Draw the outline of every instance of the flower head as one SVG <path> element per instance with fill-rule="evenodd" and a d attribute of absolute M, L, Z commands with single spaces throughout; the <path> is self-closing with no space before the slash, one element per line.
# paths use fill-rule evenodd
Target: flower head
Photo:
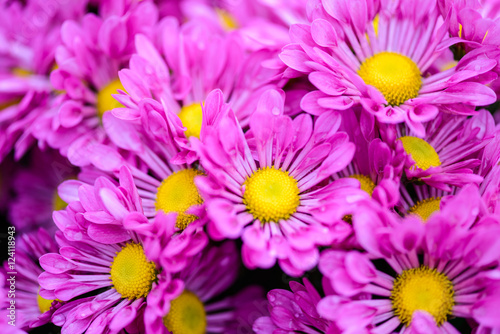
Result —
<path fill-rule="evenodd" d="M 459 223 L 446 212 L 438 212 L 430 217 L 425 225 L 418 219 L 411 216 L 384 226 L 378 221 L 371 220 L 367 217 L 353 221 L 360 244 L 366 249 L 367 254 L 356 251 L 330 250 L 322 254 L 319 269 L 330 280 L 332 289 L 337 296 L 327 296 L 318 304 L 318 310 L 321 315 L 335 322 L 344 330 L 352 329 L 358 326 L 365 329 L 397 331 L 407 328 L 414 331 L 424 327 L 426 333 L 444 333 L 455 330 L 449 321 L 452 317 L 461 317 L 491 324 L 494 308 L 487 309 L 481 301 L 494 291 L 497 283 L 482 279 L 492 273 L 498 265 L 499 251 L 497 241 L 487 234 L 497 230 L 499 226 L 483 225 L 471 227 L 476 218 L 470 214 L 465 217 L 454 216 L 465 223 Z M 365 312 L 347 321 L 340 319 L 335 311 L 341 304 L 346 304 Z M 367 295 L 369 299 L 357 297 Z"/>
<path fill-rule="evenodd" d="M 280 57 L 296 73 L 288 72 L 292 76 L 298 73 L 308 73 L 310 81 L 319 89 L 305 96 L 301 103 L 304 110 L 316 114 L 332 109 L 345 110 L 356 104 L 361 104 L 368 113 L 382 123 L 406 123 L 420 138 L 426 133 L 422 123 L 430 121 L 443 111 L 459 114 L 473 115 L 475 106 L 492 104 L 495 100 L 495 93 L 485 85 L 496 78 L 497 74 L 492 72 L 496 67 L 497 50 L 490 47 L 477 49 L 460 60 L 456 66 L 448 70 L 433 74 L 427 72 L 433 63 L 449 46 L 459 42 L 459 38 L 449 38 L 446 33 L 449 18 L 441 21 L 435 1 L 428 1 L 425 6 L 418 7 L 415 1 L 401 1 L 394 5 L 381 5 L 379 1 L 363 1 L 355 4 L 362 7 L 355 9 L 354 4 L 346 0 L 327 1 L 313 1 L 309 25 L 299 24 L 292 26 L 290 34 L 293 43 L 285 47 Z"/>
<path fill-rule="evenodd" d="M 360 190 L 358 181 L 346 178 L 329 183 L 328 178 L 348 165 L 354 153 L 354 145 L 348 141 L 347 133 L 337 132 L 340 121 L 335 115 L 323 115 L 314 124 L 309 116 L 301 115 L 293 120 L 283 114 L 283 98 L 279 91 L 269 90 L 260 100 L 257 109 L 250 119 L 250 130 L 244 135 L 232 111 L 222 103 L 221 91 L 214 91 L 207 100 L 207 106 L 222 109 L 220 120 L 207 129 L 207 135 L 204 142 L 195 142 L 201 163 L 208 176 L 195 180 L 205 201 L 209 218 L 208 232 L 216 239 L 241 237 L 243 241 L 243 261 L 247 267 L 270 268 L 277 260 L 286 273 L 296 275 L 313 268 L 317 262 L 318 246 L 328 244 L 345 238 L 342 229 L 336 229 L 336 224 L 347 213 L 343 203 L 352 203 L 369 195 Z"/>

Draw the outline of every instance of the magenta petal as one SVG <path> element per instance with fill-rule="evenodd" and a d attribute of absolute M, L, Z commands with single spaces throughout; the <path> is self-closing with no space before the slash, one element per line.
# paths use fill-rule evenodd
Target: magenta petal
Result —
<path fill-rule="evenodd" d="M 411 325 L 408 330 L 408 333 L 413 334 L 438 334 L 443 332 L 438 328 L 433 316 L 426 312 L 422 311 L 415 311 L 412 318 Z"/>
<path fill-rule="evenodd" d="M 94 240 L 101 243 L 106 244 L 113 244 L 127 241 L 131 239 L 129 232 L 119 225 L 109 225 L 91 224 L 88 228 L 88 235 Z"/>
<path fill-rule="evenodd" d="M 83 118 L 82 108 L 81 104 L 71 100 L 63 103 L 59 110 L 59 114 L 60 122 L 63 127 L 69 128 L 75 126 L 81 122 Z"/>
<path fill-rule="evenodd" d="M 122 329 L 124 328 L 132 322 L 136 317 L 137 313 L 136 308 L 130 305 L 122 309 L 114 316 L 109 325 L 110 330 L 114 332 L 118 332 Z"/>
<path fill-rule="evenodd" d="M 102 50 L 103 50 L 110 56 L 114 58 L 119 56 L 123 51 L 128 41 L 128 37 L 127 28 L 122 20 L 118 17 L 112 17 L 105 20 L 99 32 L 99 44 Z"/>
<path fill-rule="evenodd" d="M 370 260 L 369 260 L 363 255 L 357 252 L 350 252 L 346 254 L 345 262 L 345 266 L 348 273 L 353 280 L 359 283 L 366 284 L 374 280 L 376 276 L 376 272 L 375 268 Z"/>
<path fill-rule="evenodd" d="M 311 27 L 311 34 L 314 41 L 319 45 L 325 47 L 335 47 L 337 44 L 337 35 L 335 30 L 331 24 L 327 21 L 323 19 L 317 19 L 312 22 Z"/>
<path fill-rule="evenodd" d="M 472 311 L 472 315 L 476 321 L 480 324 L 487 327 L 497 328 L 500 327 L 500 317 L 498 316 L 498 312 L 500 309 L 500 295 L 495 295 L 483 299 L 479 301 L 473 306 Z"/>
<path fill-rule="evenodd" d="M 142 146 L 142 142 L 141 139 L 132 124 L 126 121 L 117 118 L 111 113 L 108 112 L 103 115 L 103 125 L 108 135 L 113 142 L 119 147 L 128 150 L 138 152 Z"/>
<path fill-rule="evenodd" d="M 42 256 L 39 261 L 42 268 L 48 272 L 55 274 L 60 274 L 68 271 L 77 268 L 77 266 L 71 263 L 66 259 L 58 254 L 50 253 Z"/>

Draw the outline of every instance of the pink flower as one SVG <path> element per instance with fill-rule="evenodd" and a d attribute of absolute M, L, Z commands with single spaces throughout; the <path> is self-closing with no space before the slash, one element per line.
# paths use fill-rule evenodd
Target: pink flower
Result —
<path fill-rule="evenodd" d="M 55 89 L 62 91 L 62 96 L 57 99 L 58 104 L 52 106 L 49 111 L 37 120 L 35 137 L 39 140 L 47 143 L 53 148 L 57 149 L 75 165 L 80 166 L 88 165 L 87 154 L 87 147 L 95 143 L 103 143 L 106 139 L 101 124 L 101 118 L 105 112 L 116 107 L 120 104 L 112 98 L 112 94 L 124 89 L 118 78 L 118 71 L 126 66 L 131 55 L 135 50 L 133 41 L 136 34 L 152 34 L 158 17 L 157 8 L 150 2 L 123 1 L 121 4 L 104 1 L 99 6 L 99 16 L 89 13 L 80 20 L 66 20 L 61 28 L 62 44 L 57 47 L 55 56 L 58 68 L 51 73 L 51 82 Z"/>
<path fill-rule="evenodd" d="M 336 225 L 346 213 L 346 206 L 367 197 L 367 193 L 358 188 L 359 182 L 352 179 L 342 179 L 329 183 L 328 178 L 346 167 L 354 153 L 354 145 L 348 141 L 347 133 L 337 132 L 341 120 L 335 114 L 324 114 L 314 124 L 308 115 L 300 115 L 293 120 L 283 114 L 283 96 L 279 91 L 270 90 L 262 96 L 254 113 L 250 119 L 250 130 L 244 134 L 231 109 L 223 103 L 222 92 L 213 91 L 206 100 L 206 107 L 220 110 L 220 118 L 206 129 L 204 142 L 193 141 L 207 175 L 196 180 L 197 185 L 204 198 L 209 218 L 208 231 L 212 238 L 218 240 L 226 238 L 241 238 L 243 242 L 242 254 L 244 264 L 250 268 L 269 268 L 278 261 L 282 269 L 288 274 L 297 275 L 314 267 L 318 259 L 318 246 L 330 244 L 346 237 L 345 231 Z"/>
<path fill-rule="evenodd" d="M 15 158 L 19 160 L 34 143 L 33 130 L 33 123 L 46 112 L 50 98 L 48 94 L 52 89 L 48 76 L 54 64 L 54 46 L 60 43 L 60 27 L 65 19 L 77 19 L 83 16 L 85 1 L 66 1 L 55 6 L 47 5 L 46 1 L 30 0 L 22 4 L 18 2 L 2 1 L 0 5 L 2 9 L 0 13 L 0 110 L 2 110 L 0 118 L 0 162 L 13 148 L 15 152 Z"/>
<path fill-rule="evenodd" d="M 448 321 L 452 317 L 473 319 L 483 326 L 494 326 L 496 322 L 493 291 L 498 291 L 498 281 L 486 279 L 496 272 L 500 257 L 500 248 L 494 235 L 499 232 L 500 225 L 480 224 L 470 228 L 475 221 L 474 209 L 465 216 L 458 212 L 467 212 L 466 208 L 460 206 L 463 202 L 449 203 L 449 211 L 442 211 L 431 216 L 425 225 L 412 216 L 385 226 L 367 216 L 353 222 L 359 242 L 367 252 L 336 250 L 325 251 L 321 257 L 319 269 L 330 281 L 331 287 L 337 296 L 327 296 L 318 305 L 319 313 L 346 331 L 358 328 L 378 332 L 389 332 L 407 330 L 417 333 L 448 333 L 457 331 Z M 339 297 L 343 298 L 359 314 L 348 321 L 338 313 Z"/>
<path fill-rule="evenodd" d="M 262 291 L 256 287 L 247 288 L 232 296 L 220 297 L 236 280 L 239 266 L 239 260 L 234 243 L 226 242 L 219 247 L 209 247 L 194 257 L 189 265 L 177 274 L 171 275 L 167 273 L 159 275 L 158 283 L 154 283 L 153 288 L 147 300 L 147 306 L 144 313 L 145 333 L 157 333 L 161 334 L 190 332 L 195 333 L 238 333 L 250 331 L 252 321 L 251 314 L 259 311 L 257 307 L 262 299 Z M 190 313 L 190 317 L 185 317 L 186 312 Z"/>
<path fill-rule="evenodd" d="M 133 55 L 130 62 L 130 69 L 121 70 L 119 75 L 127 94 L 114 95 L 124 108 L 114 108 L 113 113 L 116 117 L 132 123 L 141 122 L 154 138 L 162 132 L 169 131 L 173 138 L 183 149 L 184 160 L 179 162 L 193 163 L 195 157 L 189 143 L 190 136 L 200 138 L 201 126 L 212 116 L 202 113 L 202 107 L 209 93 L 214 89 L 222 89 L 227 103 L 231 104 L 242 124 L 246 126 L 259 98 L 265 90 L 277 87 L 276 79 L 277 71 L 264 68 L 263 63 L 277 56 L 276 52 L 263 50 L 253 52 L 246 50 L 240 37 L 234 34 L 219 31 L 202 20 L 193 20 L 181 25 L 171 16 L 161 21 L 157 33 L 161 42 L 160 47 L 155 46 L 152 39 L 140 34 L 135 39 L 137 54 Z"/>
<path fill-rule="evenodd" d="M 329 110 L 345 110 L 360 103 L 366 111 L 382 123 L 404 123 L 421 138 L 426 133 L 422 124 L 434 119 L 441 111 L 464 115 L 472 115 L 476 106 L 492 104 L 495 100 L 495 93 L 486 85 L 498 77 L 495 71 L 499 51 L 492 47 L 480 48 L 469 53 L 458 62 L 457 66 L 442 72 L 431 74 L 427 72 L 437 58 L 451 46 L 462 41 L 458 38 L 450 38 L 446 35 L 449 18 L 441 20 L 434 0 L 427 1 L 424 6 L 412 0 L 400 1 L 395 4 L 377 1 L 350 2 L 345 0 L 311 0 L 310 5 L 310 24 L 296 24 L 291 27 L 290 36 L 293 43 L 284 48 L 279 58 L 291 68 L 284 74 L 291 78 L 304 73 L 309 75 L 309 79 L 318 89 L 305 96 L 301 103 L 303 110 L 316 115 Z"/>
<path fill-rule="evenodd" d="M 5 261 L 3 265 L 4 282 L 8 283 L 10 291 L 3 294 L 2 300 L 2 312 L 11 312 L 7 308 L 10 304 L 11 299 L 15 301 L 15 319 L 10 318 L 5 314 L 2 313 L 2 318 L 0 328 L 9 321 L 14 320 L 15 327 L 21 330 L 30 331 L 31 328 L 38 327 L 50 322 L 52 314 L 62 305 L 59 301 L 44 298 L 39 294 L 40 287 L 37 278 L 43 271 L 37 260 L 44 254 L 57 251 L 57 245 L 48 232 L 43 229 L 25 234 L 14 234 L 16 245 L 14 258 L 14 262 Z M 14 281 L 6 279 L 14 277 Z M 10 229 L 8 230 L 17 232 L 17 230 Z M 15 288 L 9 286 L 13 283 Z M 14 296 L 7 298 L 12 293 Z M 11 334 L 11 329 L 7 332 Z M 6 301 L 8 305 L 3 304 Z M 8 328 L 12 328 L 11 324 Z"/>
<path fill-rule="evenodd" d="M 474 183 L 479 184 L 482 180 L 482 176 L 473 173 L 480 164 L 480 158 L 484 147 L 493 139 L 495 128 L 493 119 L 487 110 L 482 110 L 471 118 L 446 114 L 440 114 L 432 121 L 425 124 L 425 136 L 419 138 L 417 133 L 407 126 L 387 126 L 381 131 L 383 137 L 390 145 L 394 147 L 397 153 L 405 156 L 405 175 L 410 180 L 420 180 L 433 187 L 446 191 L 451 191 L 450 185 L 460 187 L 468 183 Z"/>

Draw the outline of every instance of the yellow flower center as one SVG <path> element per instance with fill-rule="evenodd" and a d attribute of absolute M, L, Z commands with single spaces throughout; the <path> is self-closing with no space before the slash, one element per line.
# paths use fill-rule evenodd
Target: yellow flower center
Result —
<path fill-rule="evenodd" d="M 222 9 L 216 8 L 215 10 L 223 27 L 226 31 L 230 31 L 235 29 L 238 28 L 238 24 L 233 16 L 227 11 Z"/>
<path fill-rule="evenodd" d="M 142 245 L 135 243 L 128 243 L 116 255 L 110 267 L 111 280 L 116 291 L 121 294 L 122 298 L 132 299 L 145 298 L 151 289 L 153 281 L 156 279 L 156 271 L 155 264 L 146 258 Z"/>
<path fill-rule="evenodd" d="M 119 89 L 125 92 L 125 89 L 121 83 L 119 79 L 115 79 L 106 86 L 99 91 L 97 95 L 97 110 L 98 116 L 102 119 L 103 114 L 107 111 L 117 108 L 124 107 L 122 104 L 115 100 L 112 94 L 118 94 L 117 90 Z"/>
<path fill-rule="evenodd" d="M 267 222 L 277 222 L 288 219 L 296 210 L 300 202 L 299 189 L 296 180 L 287 172 L 270 167 L 258 170 L 248 177 L 244 183 L 245 189 L 243 197 L 243 202 L 254 218 L 259 220 L 264 223 Z"/>
<path fill-rule="evenodd" d="M 53 211 L 57 211 L 62 210 L 66 208 L 68 204 L 63 200 L 62 200 L 58 194 L 58 193 L 57 189 L 54 193 L 53 198 Z"/>
<path fill-rule="evenodd" d="M 418 202 L 408 210 L 409 213 L 418 215 L 425 223 L 431 215 L 435 212 L 439 211 L 441 198 L 440 197 L 434 198 L 432 197 Z"/>
<path fill-rule="evenodd" d="M 358 72 L 359 76 L 363 79 L 366 84 L 371 85 L 378 89 L 384 96 L 389 105 L 397 106 L 403 104 L 404 102 L 417 96 L 422 84 L 419 67 L 409 58 L 400 54 L 392 52 L 381 52 L 367 59 L 362 63 Z"/>
<path fill-rule="evenodd" d="M 12 72 L 13 74 L 19 77 L 27 77 L 33 75 L 33 74 L 34 73 L 29 70 L 24 69 L 19 67 L 17 67 L 12 70 Z"/>
<path fill-rule="evenodd" d="M 392 306 L 395 314 L 404 325 L 408 326 L 411 322 L 414 312 L 418 310 L 425 311 L 432 315 L 439 326 L 443 324 L 452 313 L 452 309 L 454 305 L 454 289 L 453 284 L 444 274 L 426 266 L 405 270 L 395 279 L 391 293 Z"/>
<path fill-rule="evenodd" d="M 375 185 L 371 178 L 364 175 L 358 174 L 354 174 L 349 176 L 351 178 L 353 178 L 359 181 L 361 186 L 360 188 L 366 192 L 371 196 L 373 193 L 375 186 Z"/>
<path fill-rule="evenodd" d="M 203 201 L 194 182 L 194 178 L 199 175 L 203 175 L 203 172 L 193 169 L 185 169 L 174 173 L 165 179 L 163 181 L 158 189 L 155 206 L 156 206 L 156 210 L 162 210 L 166 213 L 175 212 L 178 214 L 176 222 L 176 226 L 181 229 L 184 229 L 189 224 L 198 218 L 197 216 L 185 213 L 191 206 L 202 204 Z"/>
<path fill-rule="evenodd" d="M 432 167 L 436 167 L 441 165 L 441 160 L 440 162 L 439 156 L 433 147 L 428 143 L 424 140 L 420 138 L 409 136 L 406 136 L 399 138 L 403 145 L 405 152 L 410 155 L 415 162 L 416 166 L 422 170 L 426 170 Z"/>
<path fill-rule="evenodd" d="M 171 302 L 169 312 L 163 319 L 165 327 L 173 334 L 205 334 L 206 332 L 207 322 L 205 309 L 203 304 L 195 294 L 189 291 L 185 290 L 182 294 Z"/>
<path fill-rule="evenodd" d="M 194 103 L 189 105 L 182 108 L 178 115 L 184 127 L 186 127 L 185 134 L 187 138 L 194 136 L 199 139 L 202 125 L 202 108 L 200 103 Z"/>
<path fill-rule="evenodd" d="M 44 298 L 38 293 L 37 296 L 37 302 L 39 309 L 42 314 L 50 310 L 53 300 L 46 299 Z"/>

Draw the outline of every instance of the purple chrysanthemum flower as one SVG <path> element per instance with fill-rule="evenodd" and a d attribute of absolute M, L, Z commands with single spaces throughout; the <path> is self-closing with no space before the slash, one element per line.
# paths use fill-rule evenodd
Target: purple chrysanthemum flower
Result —
<path fill-rule="evenodd" d="M 137 125 L 115 118 L 110 112 L 103 116 L 104 128 L 109 138 L 116 147 L 100 144 L 95 144 L 89 147 L 89 156 L 86 158 L 94 167 L 84 169 L 85 172 L 95 172 L 114 180 L 120 179 L 130 189 L 134 188 L 138 195 L 145 215 L 149 219 L 153 219 L 159 210 L 166 213 L 177 212 L 177 227 L 182 230 L 196 221 L 193 226 L 203 225 L 206 216 L 202 198 L 194 182 L 195 177 L 205 174 L 195 163 L 183 163 L 187 160 L 193 161 L 196 156 L 194 152 L 185 150 L 175 141 L 172 129 L 159 121 L 154 125 L 155 131 L 151 133 L 141 125 Z M 65 182 L 60 188 L 61 198 L 76 193 L 76 189 L 89 181 L 87 180 Z M 204 122 L 216 116 L 206 112 Z"/>
<path fill-rule="evenodd" d="M 250 331 L 251 325 L 254 319 L 252 313 L 257 311 L 263 299 L 262 292 L 259 288 L 247 288 L 232 296 L 220 297 L 236 280 L 240 263 L 235 245 L 231 242 L 227 242 L 218 247 L 209 247 L 203 252 L 195 256 L 187 267 L 178 273 L 172 275 L 168 274 L 160 274 L 149 296 L 144 318 L 146 333 L 172 334 L 183 333 L 197 334 L 214 333 L 242 333 Z"/>
<path fill-rule="evenodd" d="M 10 297 L 8 301 L 10 307 L 10 300 L 15 301 L 15 312 L 14 319 L 2 315 L 1 323 L 12 320 L 17 328 L 28 331 L 32 328 L 41 326 L 51 321 L 51 316 L 60 305 L 58 301 L 46 299 L 39 294 L 40 287 L 38 281 L 38 277 L 43 271 L 38 262 L 39 258 L 43 255 L 52 252 L 56 252 L 58 248 L 56 243 L 49 235 L 47 231 L 40 229 L 37 231 L 20 235 L 16 240 L 15 262 L 4 262 L 4 273 L 9 278 L 14 277 L 14 281 L 5 281 L 10 284 L 14 284 L 15 288 L 10 292 L 16 297 Z M 3 312 L 7 306 L 1 308 Z M 6 298 L 8 293 L 1 297 Z"/>
<path fill-rule="evenodd" d="M 473 43 L 467 43 L 465 46 L 475 48 L 481 45 L 500 45 L 500 41 L 499 37 L 500 27 L 496 19 L 500 16 L 500 6 L 497 0 L 475 0 L 471 1 L 443 0 L 438 0 L 439 9 L 442 15 L 445 16 L 451 13 L 449 29 L 452 36 L 457 36 L 465 40 Z"/>
<path fill-rule="evenodd" d="M 331 321 L 322 317 L 316 309 L 317 305 L 322 297 L 321 295 L 309 281 L 307 278 L 303 278 L 303 285 L 294 281 L 290 282 L 290 287 L 291 291 L 278 289 L 272 290 L 267 294 L 270 316 L 262 317 L 256 320 L 253 326 L 253 330 L 258 334 L 263 334 L 300 333 L 317 334 L 322 333 L 326 333 L 331 324 Z M 330 290 L 328 284 L 324 280 L 323 289 L 326 291 Z"/>
<path fill-rule="evenodd" d="M 397 153 L 405 156 L 405 174 L 408 180 L 418 180 L 436 188 L 446 191 L 451 191 L 450 185 L 460 187 L 468 183 L 474 183 L 479 184 L 483 179 L 480 175 L 474 174 L 475 169 L 479 166 L 482 150 L 493 138 L 495 129 L 494 120 L 488 111 L 482 110 L 472 118 L 441 113 L 435 119 L 425 124 L 425 136 L 419 138 L 418 134 L 405 125 L 401 126 L 387 126 L 383 132 L 383 136 L 395 149 Z"/>
<path fill-rule="evenodd" d="M 290 34 L 293 43 L 285 47 L 280 57 L 290 68 L 287 75 L 296 77 L 297 73 L 309 73 L 309 80 L 319 89 L 306 95 L 302 101 L 303 110 L 316 114 L 332 109 L 344 110 L 355 104 L 361 104 L 370 115 L 383 123 L 405 123 L 420 137 L 426 135 L 422 123 L 432 120 L 441 111 L 468 115 L 473 114 L 475 106 L 492 104 L 495 100 L 495 93 L 485 85 L 493 81 L 498 76 L 493 71 L 497 65 L 498 51 L 491 47 L 479 48 L 468 54 L 458 62 L 457 66 L 431 75 L 428 70 L 436 59 L 451 45 L 459 42 L 460 38 L 449 38 L 447 34 L 448 18 L 443 22 L 439 15 L 435 0 L 428 1 L 424 4 L 410 0 L 381 4 L 376 0 L 353 2 L 345 0 L 314 0 L 309 4 L 311 25 L 293 25 Z"/>
<path fill-rule="evenodd" d="M 442 190 L 426 184 L 420 184 L 416 183 L 404 184 L 400 186 L 400 202 L 396 205 L 397 211 L 404 215 L 411 214 L 415 214 L 425 221 L 435 212 L 439 211 L 443 203 L 459 193 L 466 193 L 475 188 L 470 185 L 466 185 L 462 188 L 453 186 L 447 191 Z M 475 176 L 483 180 L 479 185 L 479 192 L 482 198 L 482 209 L 491 213 L 498 213 L 500 201 L 499 193 L 500 191 L 500 165 L 498 165 L 500 158 L 500 138 L 497 131 L 493 135 L 493 137 L 483 149 L 481 149 L 480 166 L 473 168 Z M 482 122 L 478 122 L 474 132 L 491 135 L 491 131 L 488 130 L 488 126 L 481 126 Z M 488 113 L 482 113 L 482 115 L 491 118 Z M 468 207 L 465 202 L 463 207 Z"/>
<path fill-rule="evenodd" d="M 355 149 L 345 133 L 337 131 L 341 119 L 335 114 L 321 115 L 314 124 L 309 115 L 299 115 L 293 120 L 283 114 L 283 97 L 279 91 L 271 90 L 262 95 L 255 112 L 250 119 L 250 129 L 245 135 L 232 110 L 226 105 L 220 91 L 214 91 L 207 100 L 206 107 L 219 110 L 220 118 L 207 129 L 204 142 L 193 141 L 207 176 L 196 178 L 196 183 L 205 201 L 209 218 L 208 230 L 212 237 L 217 239 L 242 237 L 243 243 L 242 253 L 245 265 L 250 268 L 269 268 L 278 261 L 282 269 L 289 274 L 297 275 L 316 266 L 318 258 L 318 246 L 330 244 L 339 237 L 344 237 L 344 233 L 337 234 L 334 223 L 347 214 L 345 206 L 369 195 L 360 190 L 358 181 L 346 178 L 328 183 L 328 178 L 345 167 L 351 160 Z"/>
<path fill-rule="evenodd" d="M 98 8 L 99 16 L 89 13 L 80 20 L 66 20 L 61 28 L 62 44 L 57 47 L 55 56 L 58 68 L 51 72 L 51 82 L 55 89 L 61 91 L 62 95 L 58 99 L 58 104 L 54 106 L 36 122 L 36 138 L 51 147 L 59 150 L 63 156 L 67 156 L 72 163 L 78 166 L 84 166 L 88 164 L 86 147 L 93 143 L 105 142 L 105 135 L 101 125 L 101 118 L 104 113 L 120 105 L 117 101 L 113 99 L 112 94 L 124 89 L 118 78 L 118 71 L 126 66 L 134 50 L 134 36 L 139 33 L 151 35 L 158 18 L 157 7 L 150 1 L 138 2 L 129 0 L 121 2 L 102 1 Z"/>
<path fill-rule="evenodd" d="M 9 201 L 9 218 L 11 223 L 16 227 L 19 232 L 25 232 L 43 227 L 51 232 L 56 228 L 52 220 L 52 212 L 64 209 L 67 204 L 59 196 L 57 192 L 57 187 L 63 181 L 76 176 L 76 169 L 69 162 L 54 151 L 44 152 L 34 149 L 30 155 L 30 166 L 22 169 L 15 173 L 12 177 L 12 188 L 15 198 Z"/>
<path fill-rule="evenodd" d="M 420 219 L 410 216 L 401 221 L 396 221 L 392 218 L 384 222 L 379 215 L 366 215 L 353 221 L 358 241 L 367 252 L 336 250 L 329 250 L 322 253 L 319 269 L 329 279 L 336 296 L 327 296 L 318 305 L 318 311 L 324 317 L 331 320 L 344 331 L 357 329 L 361 333 L 390 333 L 410 330 L 419 333 L 459 333 L 449 321 L 453 317 L 473 319 L 480 324 L 489 326 L 493 323 L 498 323 L 494 303 L 490 302 L 499 287 L 497 281 L 489 279 L 497 270 L 500 257 L 500 249 L 496 235 L 500 230 L 498 222 L 487 221 L 473 226 L 479 208 L 475 207 L 464 215 L 439 212 L 431 216 L 425 225 Z M 357 311 L 354 317 L 338 312 L 340 307 L 354 307 Z M 448 210 L 465 213 L 460 206 L 462 202 L 449 203 Z M 360 300 L 359 295 L 368 295 Z"/>
<path fill-rule="evenodd" d="M 60 25 L 67 19 L 77 19 L 83 16 L 86 1 L 66 1 L 55 6 L 47 5 L 46 1 L 32 0 L 22 2 L 2 0 L 0 6 L 0 108 L 0 161 L 14 148 L 16 160 L 21 158 L 34 143 L 33 132 L 33 125 L 37 118 L 43 115 L 48 107 L 50 98 L 49 93 L 52 89 L 48 76 L 54 64 L 54 45 L 60 44 Z"/>
<path fill-rule="evenodd" d="M 190 137 L 200 138 L 201 127 L 208 115 L 203 115 L 202 106 L 208 95 L 214 89 L 221 89 L 225 94 L 226 102 L 231 103 L 238 117 L 244 125 L 248 124 L 249 117 L 253 111 L 259 98 L 265 90 L 278 87 L 274 81 L 276 72 L 263 67 L 261 63 L 276 56 L 275 52 L 264 50 L 253 52 L 247 51 L 238 35 L 219 32 L 204 21 L 190 21 L 181 25 L 174 18 L 166 18 L 160 24 L 157 33 L 162 43 L 161 48 L 157 49 L 149 37 L 138 35 L 135 40 L 137 54 L 133 55 L 130 62 L 130 68 L 120 71 L 119 76 L 128 94 L 123 93 L 114 96 L 125 107 L 112 110 L 115 116 L 129 122 L 142 122 L 150 133 L 154 135 L 167 131 L 171 132 L 175 141 L 186 151 L 185 162 L 192 163 L 196 158 L 191 150 L 189 142 Z"/>
<path fill-rule="evenodd" d="M 110 331 L 116 333 L 126 328 L 129 333 L 143 332 L 143 314 L 147 303 L 146 299 L 160 273 L 174 272 L 183 269 L 192 257 L 206 245 L 207 240 L 202 231 L 191 229 L 185 234 L 177 235 L 175 229 L 176 219 L 175 215 L 157 215 L 157 221 L 150 222 L 142 213 L 141 201 L 128 175 L 123 173 L 120 186 L 102 176 L 96 179 L 94 187 L 83 183 L 72 196 L 77 196 L 78 201 L 71 201 L 71 193 L 64 193 L 69 203 L 66 210 L 54 212 L 54 221 L 61 231 L 56 232 L 56 238 L 60 246 L 59 253 L 46 254 L 40 258 L 40 263 L 45 272 L 38 277 L 42 289 L 39 293 L 45 298 L 57 299 L 67 302 L 53 314 L 52 321 L 67 333 L 100 332 Z M 148 254 L 153 254 L 158 263 L 153 262 L 148 258 Z M 164 268 L 159 266 L 164 264 L 168 265 Z M 142 243 L 142 237 L 146 243 Z"/>

